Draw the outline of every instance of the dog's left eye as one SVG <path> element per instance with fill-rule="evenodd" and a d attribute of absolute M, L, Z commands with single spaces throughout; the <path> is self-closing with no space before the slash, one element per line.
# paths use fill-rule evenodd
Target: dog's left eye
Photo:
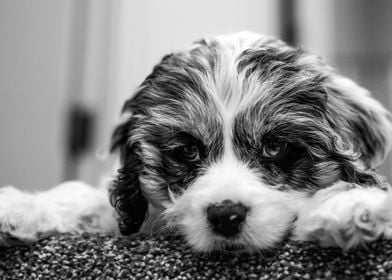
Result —
<path fill-rule="evenodd" d="M 188 144 L 190 145 L 186 145 L 180 148 L 181 152 L 185 158 L 189 161 L 193 161 L 192 162 L 200 160 L 200 156 L 199 149 L 195 144 Z"/>
<path fill-rule="evenodd" d="M 287 153 L 289 144 L 285 142 L 274 141 L 274 142 L 271 141 L 264 144 L 263 147 L 262 153 L 263 157 L 270 158 L 278 158 L 283 156 Z"/>

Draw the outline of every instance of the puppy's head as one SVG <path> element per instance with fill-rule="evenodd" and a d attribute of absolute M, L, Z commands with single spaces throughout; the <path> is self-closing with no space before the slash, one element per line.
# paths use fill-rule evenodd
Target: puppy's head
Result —
<path fill-rule="evenodd" d="M 196 250 L 207 251 L 232 248 L 253 250 L 271 247 L 282 239 L 289 229 L 303 200 L 322 188 L 329 186 L 339 180 L 361 184 L 376 184 L 377 178 L 369 171 L 380 164 L 390 147 L 391 125 L 387 111 L 364 89 L 334 72 L 316 56 L 291 47 L 276 39 L 248 33 L 241 33 L 198 41 L 190 50 L 165 56 L 144 81 L 135 95 L 124 104 L 124 112 L 129 113 L 128 119 L 117 128 L 113 135 L 113 149 L 119 148 L 122 166 L 111 190 L 111 200 L 119 215 L 120 227 L 123 233 L 137 232 L 142 225 L 147 229 L 169 226 L 178 229 Z"/>

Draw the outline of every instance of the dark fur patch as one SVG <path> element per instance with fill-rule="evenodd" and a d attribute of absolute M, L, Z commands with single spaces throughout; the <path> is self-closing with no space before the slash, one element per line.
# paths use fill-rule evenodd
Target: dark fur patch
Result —
<path fill-rule="evenodd" d="M 118 177 L 113 181 L 109 190 L 110 196 L 110 201 L 112 205 L 116 210 L 118 214 L 118 219 L 120 232 L 125 235 L 137 232 L 146 217 L 148 206 L 148 202 L 142 194 L 142 192 L 138 178 L 138 175 L 142 167 L 142 163 L 138 157 L 135 149 L 137 149 L 136 145 L 128 146 L 124 144 L 120 146 L 121 152 L 122 167 L 118 171 Z M 118 137 L 118 133 L 122 133 L 124 132 L 123 128 L 119 128 L 114 135 L 114 137 Z"/>

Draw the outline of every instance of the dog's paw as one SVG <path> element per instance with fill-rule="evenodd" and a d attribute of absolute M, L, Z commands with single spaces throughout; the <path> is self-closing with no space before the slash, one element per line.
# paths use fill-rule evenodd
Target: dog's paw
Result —
<path fill-rule="evenodd" d="M 76 181 L 71 181 L 59 185 L 49 190 L 39 193 L 31 193 L 22 191 L 12 187 L 6 187 L 0 188 L 0 246 L 7 246 L 30 243 L 54 234 L 54 233 L 73 232 L 93 232 L 106 231 L 117 232 L 117 226 L 116 221 L 112 214 L 112 208 L 110 204 L 105 191 L 100 189 L 96 189 L 84 183 Z"/>
<path fill-rule="evenodd" d="M 11 186 L 0 188 L 0 246 L 11 246 L 23 244 L 28 244 L 39 239 L 48 232 L 51 232 L 55 230 L 56 216 L 48 207 L 49 206 L 47 201 L 42 200 L 33 194 L 23 192 Z"/>
<path fill-rule="evenodd" d="M 338 246 L 344 249 L 348 249 L 377 239 L 383 236 L 388 238 L 392 238 L 392 196 L 391 191 L 386 191 L 375 188 L 365 188 L 357 185 L 346 183 L 340 183 L 330 188 L 319 191 L 299 213 L 295 231 L 296 238 L 300 240 L 309 241 L 315 241 L 324 246 Z"/>

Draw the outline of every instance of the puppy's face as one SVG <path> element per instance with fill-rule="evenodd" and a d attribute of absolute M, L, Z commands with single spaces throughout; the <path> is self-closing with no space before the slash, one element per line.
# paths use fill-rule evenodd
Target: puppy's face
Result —
<path fill-rule="evenodd" d="M 362 184 L 372 184 L 376 179 L 365 170 L 380 163 L 389 147 L 390 125 L 386 111 L 362 89 L 349 80 L 337 75 L 317 57 L 290 47 L 275 39 L 246 33 L 199 41 L 190 50 L 166 56 L 142 84 L 136 95 L 126 102 L 123 110 L 131 114 L 127 121 L 115 130 L 112 146 L 120 148 L 122 167 L 111 191 L 111 200 L 119 214 L 120 227 L 124 233 L 136 232 L 144 221 L 144 229 L 160 230 L 170 226 L 181 232 L 195 249 L 201 251 L 232 249 L 254 250 L 268 248 L 281 241 L 288 232 L 302 203 L 316 192 L 340 180 Z"/>

